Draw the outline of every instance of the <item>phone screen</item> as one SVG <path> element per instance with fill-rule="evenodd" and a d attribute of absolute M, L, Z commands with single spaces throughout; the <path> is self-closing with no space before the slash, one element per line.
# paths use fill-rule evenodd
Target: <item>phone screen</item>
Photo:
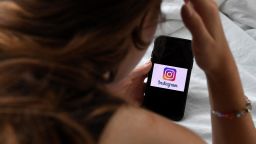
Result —
<path fill-rule="evenodd" d="M 164 116 L 177 121 L 182 119 L 184 114 L 190 77 L 193 64 L 193 56 L 191 46 L 191 41 L 189 40 L 182 39 L 164 36 L 160 36 L 155 41 L 151 59 L 153 66 L 151 70 L 148 75 L 148 79 L 145 92 L 144 106 L 149 109 Z"/>
<path fill-rule="evenodd" d="M 184 93 L 186 80 L 188 70 L 185 68 L 183 68 L 171 66 L 160 64 L 155 63 L 153 67 L 153 70 L 151 82 L 150 86 L 153 87 L 161 88 L 165 89 L 179 91 Z"/>

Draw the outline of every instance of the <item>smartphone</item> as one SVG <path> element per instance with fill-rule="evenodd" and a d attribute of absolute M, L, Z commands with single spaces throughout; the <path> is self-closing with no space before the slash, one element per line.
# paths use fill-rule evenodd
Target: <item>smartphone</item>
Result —
<path fill-rule="evenodd" d="M 149 72 L 145 90 L 145 95 L 143 105 L 146 108 L 150 110 L 168 118 L 175 121 L 179 121 L 183 118 L 184 114 L 188 91 L 190 78 L 193 65 L 193 56 L 191 44 L 191 41 L 183 39 L 165 36 L 159 36 L 155 41 L 153 51 L 151 56 L 151 60 L 153 64 L 152 68 Z"/>

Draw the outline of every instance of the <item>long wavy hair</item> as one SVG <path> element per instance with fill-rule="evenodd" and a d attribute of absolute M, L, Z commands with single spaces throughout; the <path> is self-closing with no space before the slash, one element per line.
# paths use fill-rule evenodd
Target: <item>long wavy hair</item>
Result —
<path fill-rule="evenodd" d="M 132 43 L 139 49 L 148 44 L 141 39 L 141 25 L 138 25 L 145 17 L 152 6 L 160 4 L 160 0 L 59 0 L 0 0 L 0 143 L 35 144 L 62 144 L 66 143 L 79 144 L 85 143 L 91 144 L 96 142 L 84 124 L 80 122 L 74 114 L 79 115 L 81 119 L 87 119 L 93 112 L 85 109 L 89 103 L 92 95 L 109 95 L 100 88 L 100 84 L 108 82 L 112 80 L 120 63 L 126 55 Z M 109 110 L 114 109 L 117 105 L 106 105 L 105 109 Z M 111 72 L 110 78 L 103 74 Z M 131 37 L 132 42 L 127 39 Z"/>

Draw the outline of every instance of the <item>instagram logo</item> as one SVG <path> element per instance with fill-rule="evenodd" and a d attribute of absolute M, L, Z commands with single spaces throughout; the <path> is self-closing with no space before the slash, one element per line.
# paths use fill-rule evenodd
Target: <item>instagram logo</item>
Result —
<path fill-rule="evenodd" d="M 176 69 L 172 68 L 167 68 L 167 66 L 164 70 L 163 77 L 164 80 L 173 81 L 175 81 L 176 77 Z"/>

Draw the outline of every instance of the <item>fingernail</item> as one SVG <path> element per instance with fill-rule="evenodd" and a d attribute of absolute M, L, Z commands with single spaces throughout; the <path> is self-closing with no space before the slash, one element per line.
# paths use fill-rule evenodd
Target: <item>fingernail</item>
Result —
<path fill-rule="evenodd" d="M 142 66 L 145 68 L 151 67 L 152 63 L 153 62 L 149 61 L 147 62 Z"/>
<path fill-rule="evenodd" d="M 146 67 L 148 65 L 152 65 L 150 64 L 152 63 L 150 59 L 149 61 L 145 63 Z"/>

